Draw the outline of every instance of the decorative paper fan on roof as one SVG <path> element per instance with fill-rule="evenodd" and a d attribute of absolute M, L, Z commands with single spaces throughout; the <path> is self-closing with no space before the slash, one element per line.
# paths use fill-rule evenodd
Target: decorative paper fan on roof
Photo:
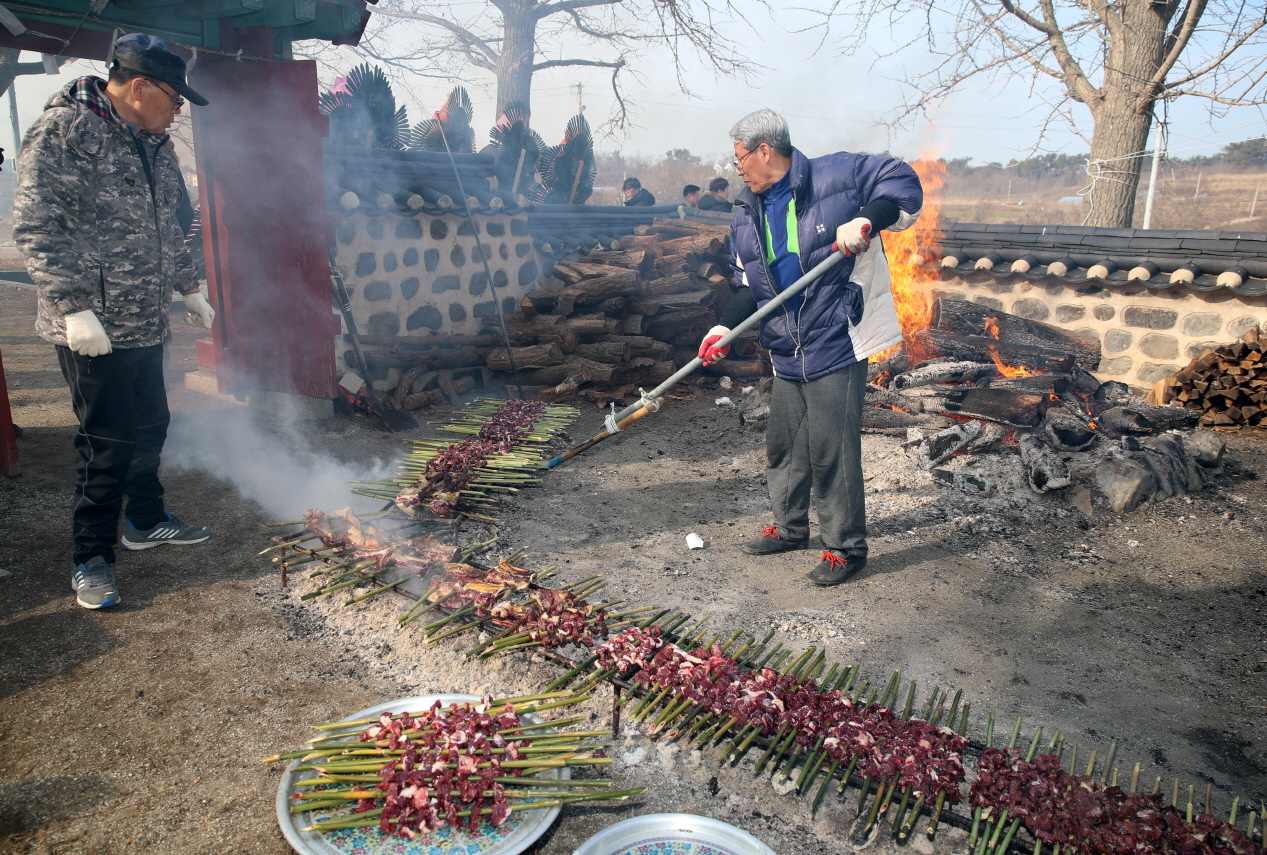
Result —
<path fill-rule="evenodd" d="M 402 148 L 408 128 L 406 109 L 403 105 L 397 108 L 390 83 L 381 69 L 364 64 L 354 67 L 346 78 L 341 78 L 330 91 L 321 95 L 319 101 L 321 111 L 330 117 L 331 137 L 337 142 L 356 145 L 369 145 L 386 148 Z"/>
<path fill-rule="evenodd" d="M 528 196 L 536 184 L 535 177 L 540 157 L 548 148 L 539 134 L 529 128 L 529 113 L 520 103 L 509 104 L 488 135 L 497 153 L 496 172 L 499 187 Z"/>
<path fill-rule="evenodd" d="M 540 163 L 544 196 L 539 200 L 551 203 L 582 204 L 593 192 L 596 173 L 592 135 L 585 118 L 578 114 L 568 122 L 563 140 L 559 145 L 548 148 L 542 157 Z"/>
<path fill-rule="evenodd" d="M 471 125 L 473 110 L 470 98 L 465 89 L 459 86 L 450 92 L 443 106 L 429 119 L 424 120 L 413 127 L 409 147 L 416 150 L 445 151 L 445 138 L 452 152 L 474 152 L 474 133 Z"/>

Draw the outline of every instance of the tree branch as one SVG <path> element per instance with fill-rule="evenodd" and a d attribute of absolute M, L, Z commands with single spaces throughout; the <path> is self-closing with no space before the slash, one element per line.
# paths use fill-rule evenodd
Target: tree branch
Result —
<path fill-rule="evenodd" d="M 1223 51 L 1219 56 L 1196 71 L 1176 80 L 1171 81 L 1160 87 L 1161 91 L 1168 91 L 1193 81 L 1207 74 L 1215 69 L 1225 61 L 1238 49 L 1242 46 L 1253 36 L 1267 25 L 1267 18 L 1257 24 L 1249 31 L 1233 42 L 1232 46 Z"/>
<path fill-rule="evenodd" d="M 539 6 L 535 9 L 534 13 L 538 19 L 561 12 L 590 7 L 620 5 L 624 0 L 557 0 L 557 2 L 550 3 Z"/>
<path fill-rule="evenodd" d="M 486 40 L 457 24 L 436 16 L 425 13 L 376 8 L 374 14 L 382 16 L 421 21 L 448 30 L 470 51 L 477 51 L 488 64 L 480 66 L 494 71 L 499 57 Z"/>
<path fill-rule="evenodd" d="M 1198 23 L 1206 7 L 1208 0 L 1189 0 L 1180 24 L 1167 36 L 1167 54 L 1149 82 L 1152 89 L 1156 92 L 1165 82 L 1167 77 L 1196 31 Z M 1224 59 L 1234 50 L 1235 46 L 1230 51 L 1224 54 Z"/>
<path fill-rule="evenodd" d="M 624 58 L 616 61 L 585 60 L 581 59 L 557 60 L 551 60 L 534 64 L 532 69 L 534 73 L 545 69 L 561 67 L 582 66 L 618 69 L 625 66 L 626 62 Z"/>

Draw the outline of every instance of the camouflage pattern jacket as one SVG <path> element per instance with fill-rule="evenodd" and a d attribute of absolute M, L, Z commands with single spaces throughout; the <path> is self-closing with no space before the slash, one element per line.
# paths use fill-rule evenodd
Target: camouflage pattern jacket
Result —
<path fill-rule="evenodd" d="M 184 195 L 167 135 L 139 134 L 155 180 L 151 191 L 132 127 L 123 122 L 104 93 L 105 81 L 89 76 L 73 82 L 48 101 L 44 113 L 27 133 L 17 160 L 18 188 L 14 210 L 14 238 L 38 291 L 37 334 L 52 343 L 66 345 L 64 316 L 88 309 L 95 312 L 115 348 L 133 348 L 163 344 L 170 340 L 168 315 L 173 289 L 186 294 L 199 286 L 175 213 Z"/>

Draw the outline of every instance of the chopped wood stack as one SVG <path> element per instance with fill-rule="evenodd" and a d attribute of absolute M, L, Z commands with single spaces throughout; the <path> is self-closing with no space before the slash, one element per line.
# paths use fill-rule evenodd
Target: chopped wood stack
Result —
<path fill-rule="evenodd" d="M 636 227 L 634 235 L 623 237 L 620 250 L 589 252 L 579 259 L 556 262 L 551 274 L 560 286 L 532 291 L 521 299 L 518 312 L 506 320 L 525 394 L 553 401 L 625 399 L 659 384 L 696 355 L 702 334 L 714 325 L 731 296 L 727 227 L 657 217 L 652 225 Z M 769 373 L 768 358 L 756 343 L 755 332 L 732 345 L 730 358 L 703 370 L 710 374 L 749 379 Z M 484 364 L 517 394 L 506 348 L 491 347 Z"/>
<path fill-rule="evenodd" d="M 1169 379 L 1159 381 L 1152 396 L 1153 402 L 1174 403 L 1201 412 L 1201 423 L 1216 428 L 1263 424 L 1267 408 L 1267 360 L 1264 356 L 1265 342 L 1256 326 L 1245 334 L 1240 341 L 1207 350 Z"/>

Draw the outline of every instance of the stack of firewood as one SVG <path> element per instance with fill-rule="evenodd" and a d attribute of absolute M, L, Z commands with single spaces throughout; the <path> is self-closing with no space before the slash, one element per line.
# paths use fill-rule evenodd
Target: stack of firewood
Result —
<path fill-rule="evenodd" d="M 1153 398 L 1161 397 L 1160 403 L 1176 403 L 1188 408 L 1200 411 L 1202 424 L 1214 427 L 1227 427 L 1263 424 L 1267 408 L 1267 360 L 1258 327 L 1254 327 L 1238 341 L 1205 351 L 1172 377 L 1159 382 L 1154 389 Z"/>
<path fill-rule="evenodd" d="M 676 369 L 695 357 L 702 334 L 714 325 L 732 294 L 726 227 L 658 217 L 652 225 L 637 227 L 635 234 L 621 239 L 621 250 L 589 252 L 578 260 L 558 261 L 550 274 L 561 286 L 532 291 L 521 300 L 518 312 L 507 320 L 515 363 L 526 394 L 556 401 L 625 399 L 668 378 Z M 709 373 L 747 379 L 768 373 L 768 359 L 764 361 L 754 334 L 732 346 L 730 358 L 704 370 Z M 490 351 L 486 365 L 510 385 L 510 354 L 503 348 Z"/>

